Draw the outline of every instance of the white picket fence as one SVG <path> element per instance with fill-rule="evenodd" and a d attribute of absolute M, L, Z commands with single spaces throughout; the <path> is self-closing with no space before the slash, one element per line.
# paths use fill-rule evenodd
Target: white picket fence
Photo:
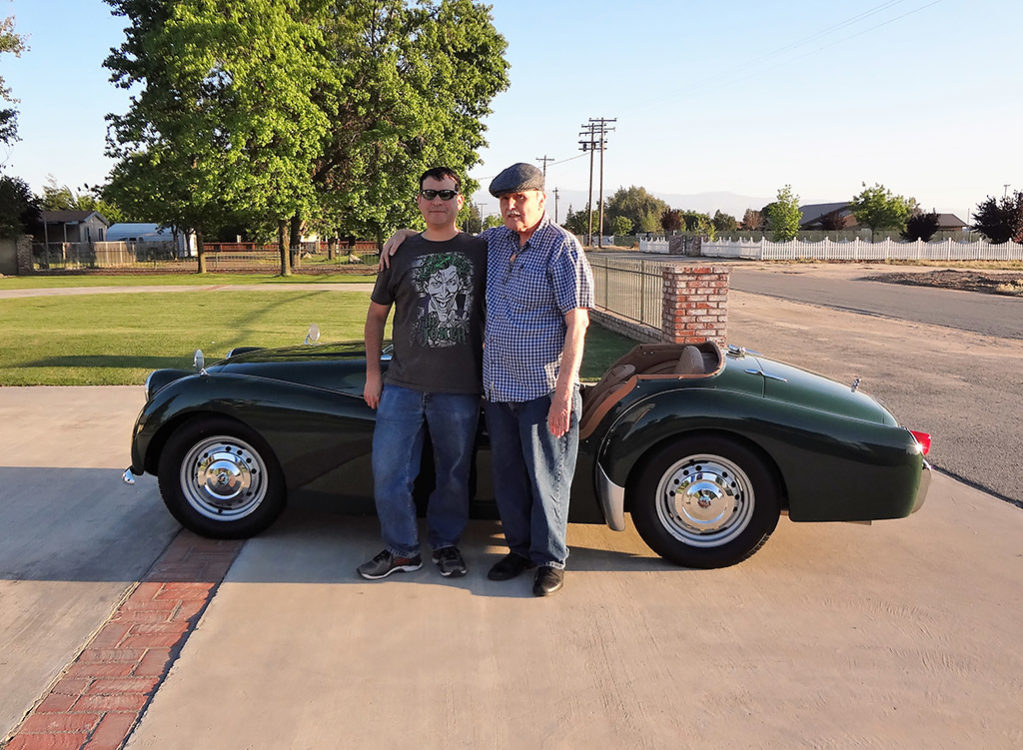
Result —
<path fill-rule="evenodd" d="M 899 242 L 889 238 L 883 241 L 871 243 L 858 240 L 837 242 L 826 239 L 816 242 L 791 241 L 778 243 L 765 240 L 703 241 L 701 255 L 708 257 L 752 259 L 757 260 L 849 260 L 872 261 L 901 260 L 935 260 L 944 261 L 967 260 L 1006 260 L 1023 261 L 1023 244 L 1011 243 L 992 244 L 986 241 L 960 242 L 950 239 L 937 242 Z M 650 244 L 664 245 L 665 249 L 651 249 L 650 252 L 667 252 L 667 242 Z"/>
<path fill-rule="evenodd" d="M 641 239 L 639 243 L 641 252 L 667 254 L 669 251 L 669 242 L 666 240 L 645 240 Z"/>

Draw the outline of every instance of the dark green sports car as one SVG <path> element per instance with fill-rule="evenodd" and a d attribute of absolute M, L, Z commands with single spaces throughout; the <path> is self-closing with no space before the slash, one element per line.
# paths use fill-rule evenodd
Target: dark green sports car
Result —
<path fill-rule="evenodd" d="M 908 516 L 923 504 L 929 481 L 929 435 L 903 428 L 886 408 L 856 389 L 731 346 L 726 352 L 711 342 L 698 345 L 639 345 L 612 366 L 597 384 L 584 387 L 579 461 L 573 486 L 570 521 L 602 523 L 623 531 L 628 512 L 645 542 L 662 557 L 683 566 L 711 568 L 736 564 L 763 546 L 784 511 L 792 521 L 867 521 Z M 147 379 L 147 401 L 134 428 L 127 482 L 143 472 L 156 475 L 167 508 L 185 527 L 208 537 L 254 536 L 274 522 L 292 493 L 329 493 L 361 510 L 372 510 L 371 436 L 375 413 L 363 402 L 364 358 L 351 344 L 274 349 L 237 349 L 222 361 L 197 371 L 157 370 Z M 495 517 L 490 475 L 491 454 L 482 424 L 473 487 L 473 516 Z M 425 458 L 418 494 L 428 495 L 431 463 Z"/>

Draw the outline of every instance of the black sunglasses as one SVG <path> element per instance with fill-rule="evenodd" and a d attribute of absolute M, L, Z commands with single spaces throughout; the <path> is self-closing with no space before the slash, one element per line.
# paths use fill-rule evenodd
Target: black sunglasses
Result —
<path fill-rule="evenodd" d="M 452 190 L 442 190 L 422 189 L 419 194 L 427 200 L 432 200 L 439 196 L 443 201 L 448 201 L 454 198 L 458 193 L 458 191 Z"/>

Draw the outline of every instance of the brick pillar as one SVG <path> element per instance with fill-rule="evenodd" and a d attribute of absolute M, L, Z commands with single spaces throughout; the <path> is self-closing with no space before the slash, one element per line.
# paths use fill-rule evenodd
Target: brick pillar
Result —
<path fill-rule="evenodd" d="M 24 235 L 17 240 L 16 261 L 18 275 L 25 275 L 33 273 L 32 245 L 32 239 L 29 235 Z"/>
<path fill-rule="evenodd" d="M 727 266 L 690 266 L 676 265 L 664 267 L 662 271 L 663 286 L 662 319 L 661 335 L 662 341 L 673 343 L 698 343 L 708 340 L 713 340 L 724 347 L 726 340 L 727 316 L 727 298 L 730 272 Z"/>

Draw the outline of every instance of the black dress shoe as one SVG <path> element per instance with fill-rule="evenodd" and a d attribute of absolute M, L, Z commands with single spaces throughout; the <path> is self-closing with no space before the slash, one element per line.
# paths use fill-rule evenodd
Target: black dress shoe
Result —
<path fill-rule="evenodd" d="M 536 566 L 531 560 L 514 553 L 509 553 L 492 566 L 488 573 L 489 580 L 500 581 L 509 580 L 516 577 L 526 570 Z"/>
<path fill-rule="evenodd" d="M 552 594 L 562 588 L 564 581 L 564 570 L 550 566 L 541 566 L 537 571 L 534 579 L 533 592 L 534 596 L 546 596 Z"/>

